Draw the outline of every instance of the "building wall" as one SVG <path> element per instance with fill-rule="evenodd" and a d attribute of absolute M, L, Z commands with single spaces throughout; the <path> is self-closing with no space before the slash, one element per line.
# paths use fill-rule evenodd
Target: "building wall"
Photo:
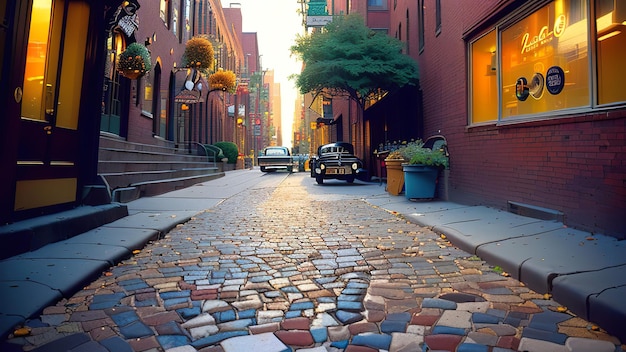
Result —
<path fill-rule="evenodd" d="M 485 19 L 486 15 L 497 10 L 500 2 L 487 0 L 455 2 L 442 1 L 442 29 L 439 35 L 435 34 L 434 0 L 425 0 L 425 49 L 418 57 L 423 95 L 423 101 L 425 136 L 441 133 L 447 138 L 451 159 L 449 187 L 451 200 L 469 204 L 482 204 L 506 209 L 508 200 L 556 210 L 563 213 L 567 225 L 611 235 L 620 238 L 625 238 L 626 222 L 623 215 L 626 210 L 626 149 L 624 139 L 626 135 L 626 112 L 623 105 L 610 110 L 567 115 L 509 124 L 494 124 L 468 127 L 468 99 L 466 43 L 463 38 L 466 31 Z"/>
<path fill-rule="evenodd" d="M 149 38 L 155 38 L 148 47 L 150 51 L 153 65 L 153 70 L 140 81 L 136 80 L 131 81 L 129 115 L 127 141 L 138 143 L 168 145 L 167 141 L 153 138 L 153 118 L 142 114 L 144 102 L 141 95 L 146 79 L 150 79 L 154 73 L 154 68 L 158 62 L 161 67 L 161 77 L 159 89 L 162 98 L 167 98 L 169 93 L 170 73 L 176 67 L 180 67 L 185 45 L 165 24 L 160 17 L 159 1 L 142 1 L 141 6 L 137 12 L 140 20 L 139 27 L 135 34 L 137 42 L 143 43 Z M 158 117 L 158 112 L 154 112 L 155 117 Z M 174 103 L 167 101 L 167 105 Z M 158 87 L 154 87 L 155 92 Z"/>
<path fill-rule="evenodd" d="M 399 39 L 406 44 L 404 53 L 417 60 L 419 52 L 418 51 L 419 46 L 418 35 L 418 20 L 417 9 L 418 5 L 417 1 L 398 1 L 390 10 L 390 16 L 389 27 L 390 25 L 389 35 Z M 400 33 L 398 33 L 400 27 L 401 29 Z M 407 19 L 407 12 L 408 14 L 408 22 Z"/>

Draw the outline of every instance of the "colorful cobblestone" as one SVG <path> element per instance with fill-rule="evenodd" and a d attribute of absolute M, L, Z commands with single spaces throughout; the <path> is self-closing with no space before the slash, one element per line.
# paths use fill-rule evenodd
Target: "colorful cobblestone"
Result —
<path fill-rule="evenodd" d="M 401 217 L 358 200 L 314 201 L 300 188 L 288 184 L 274 189 L 255 189 L 249 194 L 236 196 L 180 226 L 132 257 L 120 263 L 74 296 L 46 309 L 40 318 L 27 322 L 32 331 L 26 336 L 13 336 L 7 341 L 14 350 L 46 351 L 87 350 L 88 343 L 111 351 L 164 352 L 289 352 L 366 352 L 383 350 L 391 352 L 438 350 L 466 352 L 503 351 L 617 351 L 621 343 L 589 323 L 570 314 L 549 298 L 531 291 L 518 281 L 502 275 L 483 261 L 460 250 L 428 229 L 409 223 Z"/>

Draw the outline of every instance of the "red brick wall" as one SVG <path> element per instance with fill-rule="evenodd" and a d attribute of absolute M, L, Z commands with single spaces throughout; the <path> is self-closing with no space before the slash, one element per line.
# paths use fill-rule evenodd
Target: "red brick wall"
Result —
<path fill-rule="evenodd" d="M 567 225 L 626 239 L 626 108 L 583 115 L 554 118 L 547 120 L 499 126 L 467 127 L 467 91 L 466 44 L 463 38 L 464 32 L 485 17 L 498 2 L 494 0 L 460 1 L 442 1 L 442 32 L 435 36 L 434 0 L 425 0 L 425 49 L 417 58 L 420 69 L 420 83 L 423 91 L 424 137 L 441 132 L 447 138 L 451 155 L 450 180 L 450 200 L 468 204 L 483 204 L 505 209 L 509 200 L 557 210 L 564 213 Z"/>

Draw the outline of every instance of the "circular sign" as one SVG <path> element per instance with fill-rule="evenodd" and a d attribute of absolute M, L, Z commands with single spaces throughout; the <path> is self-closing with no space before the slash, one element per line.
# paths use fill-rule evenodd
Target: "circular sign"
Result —
<path fill-rule="evenodd" d="M 563 69 L 558 66 L 551 66 L 547 71 L 545 79 L 546 90 L 550 93 L 554 95 L 559 94 L 563 90 L 565 81 Z"/>
<path fill-rule="evenodd" d="M 525 77 L 521 77 L 517 79 L 516 84 L 516 96 L 519 101 L 524 101 L 528 98 L 529 94 L 529 91 L 527 79 Z"/>
<path fill-rule="evenodd" d="M 544 85 L 544 78 L 542 74 L 537 72 L 533 76 L 529 84 L 529 90 L 530 94 L 533 98 L 538 99 L 543 95 Z"/>

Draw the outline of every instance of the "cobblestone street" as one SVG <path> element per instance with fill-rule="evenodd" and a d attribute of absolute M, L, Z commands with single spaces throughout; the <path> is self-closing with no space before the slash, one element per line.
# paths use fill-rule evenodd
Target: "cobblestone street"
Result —
<path fill-rule="evenodd" d="M 323 198 L 309 193 L 300 183 L 313 183 L 304 172 L 285 176 L 279 187 L 258 187 L 237 195 L 198 215 L 111 269 L 71 298 L 45 309 L 40 321 L 30 321 L 30 334 L 8 339 L 23 350 L 66 351 L 91 339 L 91 352 L 104 351 L 230 352 L 241 351 L 269 352 L 290 351 L 320 352 L 329 351 L 366 352 L 373 351 L 623 351 L 619 341 L 588 322 L 572 315 L 549 297 L 532 291 L 497 268 L 452 246 L 444 237 L 408 221 L 401 216 L 358 199 Z M 341 183 L 317 187 L 360 187 Z"/>

